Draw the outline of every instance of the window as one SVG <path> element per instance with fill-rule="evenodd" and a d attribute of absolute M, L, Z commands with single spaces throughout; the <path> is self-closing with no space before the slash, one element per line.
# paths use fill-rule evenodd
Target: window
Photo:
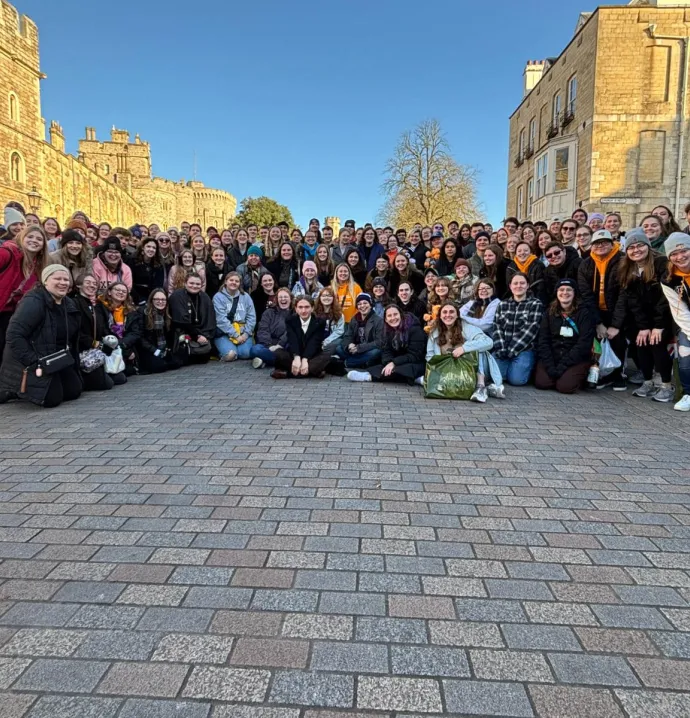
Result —
<path fill-rule="evenodd" d="M 10 177 L 13 182 L 24 182 L 24 170 L 23 161 L 19 153 L 13 152 L 10 156 Z"/>
<path fill-rule="evenodd" d="M 529 147 L 533 152 L 536 147 L 536 118 L 532 118 L 529 125 Z"/>
<path fill-rule="evenodd" d="M 17 96 L 14 92 L 10 92 L 8 97 L 9 107 L 9 117 L 10 121 L 15 122 L 19 122 L 19 102 Z"/>
<path fill-rule="evenodd" d="M 558 123 L 561 110 L 561 97 L 560 93 L 555 95 L 553 100 L 552 117 L 552 125 L 557 127 Z"/>
<path fill-rule="evenodd" d="M 544 196 L 547 192 L 548 164 L 548 155 L 546 153 L 536 160 L 536 198 L 538 199 Z"/>
<path fill-rule="evenodd" d="M 569 186 L 569 147 L 563 147 L 555 150 L 554 192 L 567 190 Z"/>
<path fill-rule="evenodd" d="M 525 145 L 525 130 L 524 128 L 520 131 L 519 138 L 519 155 L 520 157 L 524 157 Z"/>
<path fill-rule="evenodd" d="M 567 95 L 567 110 L 569 113 L 574 115 L 575 113 L 577 90 L 577 78 L 575 74 L 568 80 Z"/>
<path fill-rule="evenodd" d="M 527 200 L 526 215 L 529 219 L 532 215 L 532 211 L 534 188 L 534 179 L 529 177 L 527 184 Z"/>
<path fill-rule="evenodd" d="M 522 185 L 518 187 L 517 192 L 516 216 L 519 220 L 522 216 L 523 198 L 523 192 L 524 190 Z"/>

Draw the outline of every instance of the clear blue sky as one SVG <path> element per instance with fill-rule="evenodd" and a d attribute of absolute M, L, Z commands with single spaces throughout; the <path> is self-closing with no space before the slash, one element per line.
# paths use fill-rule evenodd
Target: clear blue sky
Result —
<path fill-rule="evenodd" d="M 239 199 L 265 194 L 288 206 L 303 227 L 311 216 L 372 221 L 381 205 L 380 187 L 384 165 L 401 133 L 427 117 L 439 118 L 458 161 L 479 167 L 481 174 L 479 193 L 489 219 L 495 223 L 504 217 L 507 168 L 508 117 L 522 97 L 522 74 L 526 60 L 558 55 L 572 36 L 579 12 L 595 9 L 590 0 L 502 0 L 471 2 L 464 0 L 202 0 L 122 0 L 108 5 L 100 0 L 12 0 L 39 25 L 42 68 L 49 78 L 42 83 L 43 116 L 61 121 L 72 153 L 86 126 L 95 126 L 99 139 L 106 139 L 113 124 L 151 142 L 154 174 L 172 179 L 192 179 L 193 151 L 197 152 L 197 178 L 212 186 L 230 191 Z"/>

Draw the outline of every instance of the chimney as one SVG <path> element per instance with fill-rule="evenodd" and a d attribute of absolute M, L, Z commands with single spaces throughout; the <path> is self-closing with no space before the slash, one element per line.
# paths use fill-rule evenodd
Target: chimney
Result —
<path fill-rule="evenodd" d="M 96 141 L 96 133 L 95 128 L 91 127 L 86 127 L 85 130 L 85 140 L 88 141 Z"/>
<path fill-rule="evenodd" d="M 54 148 L 63 153 L 65 152 L 65 139 L 63 129 L 59 123 L 53 120 L 52 120 L 49 127 L 50 143 Z"/>
<path fill-rule="evenodd" d="M 529 60 L 524 71 L 524 96 L 527 96 L 540 80 L 545 70 L 546 64 L 544 60 Z"/>

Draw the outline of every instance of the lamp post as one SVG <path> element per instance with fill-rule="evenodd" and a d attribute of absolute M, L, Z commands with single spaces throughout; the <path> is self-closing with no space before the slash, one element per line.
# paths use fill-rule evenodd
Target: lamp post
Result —
<path fill-rule="evenodd" d="M 34 214 L 38 212 L 42 198 L 40 194 L 37 190 L 35 186 L 33 186 L 31 191 L 27 193 L 29 205 L 30 208 Z"/>

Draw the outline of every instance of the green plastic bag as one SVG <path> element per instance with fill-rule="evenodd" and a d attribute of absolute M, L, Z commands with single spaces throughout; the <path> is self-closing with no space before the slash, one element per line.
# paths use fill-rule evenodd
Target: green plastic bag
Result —
<path fill-rule="evenodd" d="M 425 398 L 454 399 L 469 400 L 476 386 L 476 378 L 478 362 L 476 352 L 472 352 L 455 359 L 451 354 L 434 356 L 427 362 L 424 381 Z"/>

